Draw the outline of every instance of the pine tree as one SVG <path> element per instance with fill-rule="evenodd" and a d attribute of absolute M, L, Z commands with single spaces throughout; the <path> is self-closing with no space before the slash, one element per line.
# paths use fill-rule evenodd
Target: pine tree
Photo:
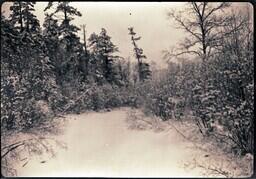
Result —
<path fill-rule="evenodd" d="M 87 47 L 86 31 L 85 29 L 86 25 L 82 25 L 83 31 L 83 50 L 81 54 L 80 53 L 81 57 L 79 59 L 79 70 L 81 73 L 81 77 L 82 79 L 80 80 L 84 81 L 88 79 L 89 71 L 89 53 Z"/>
<path fill-rule="evenodd" d="M 19 32 L 15 29 L 13 25 L 10 21 L 11 20 L 6 19 L 5 16 L 1 15 L 1 70 L 1 77 L 3 77 L 7 75 L 9 76 L 14 73 L 17 72 L 17 64 L 16 60 L 17 56 L 16 57 L 18 41 L 18 36 L 17 36 Z"/>
<path fill-rule="evenodd" d="M 58 20 L 53 17 L 54 16 L 47 13 L 46 14 L 43 25 L 44 29 L 43 30 L 43 36 L 45 48 L 45 53 L 49 58 L 50 64 L 54 66 L 54 70 L 57 77 L 59 77 L 58 68 L 58 67 L 61 62 L 59 56 L 59 47 L 60 43 L 59 36 L 59 26 L 57 21 Z"/>
<path fill-rule="evenodd" d="M 13 125 L 14 120 L 14 116 L 11 109 L 13 107 L 13 103 L 12 99 L 14 98 L 14 94 L 12 86 L 13 86 L 10 79 L 15 75 L 16 69 L 17 68 L 15 62 L 16 56 L 14 52 L 15 52 L 15 44 L 17 31 L 14 30 L 14 27 L 12 23 L 2 15 L 1 16 L 1 129 L 4 128 L 10 129 Z"/>
<path fill-rule="evenodd" d="M 147 79 L 151 76 L 151 72 L 148 63 L 142 61 L 142 59 L 146 59 L 146 57 L 143 53 L 143 49 L 138 47 L 139 46 L 135 43 L 142 38 L 140 37 L 135 37 L 136 33 L 133 31 L 133 27 L 129 27 L 131 28 L 128 28 L 129 32 L 129 35 L 131 35 L 132 45 L 133 43 L 135 56 L 137 58 L 138 62 L 138 72 L 139 80 L 142 81 L 146 80 Z"/>
<path fill-rule="evenodd" d="M 10 14 L 11 21 L 21 33 L 24 29 L 24 14 L 22 14 L 22 11 L 26 3 L 24 2 L 14 2 L 12 6 L 11 5 L 10 9 L 12 12 L 12 14 Z"/>
<path fill-rule="evenodd" d="M 72 50 L 71 48 L 79 42 L 79 39 L 76 34 L 78 30 L 81 30 L 76 26 L 71 24 L 71 21 L 74 19 L 73 16 L 82 16 L 82 14 L 75 8 L 71 6 L 70 6 L 68 1 L 64 2 L 58 2 L 56 7 L 54 11 L 51 15 L 61 14 L 63 18 L 63 19 L 60 24 L 59 30 L 60 32 L 61 38 L 66 45 L 66 48 L 68 52 Z M 44 11 L 45 11 L 53 7 L 53 2 L 49 2 L 47 7 L 46 7 Z"/>
<path fill-rule="evenodd" d="M 94 57 L 95 63 L 101 68 L 97 68 L 95 72 L 98 73 L 98 76 L 102 76 L 105 79 L 110 83 L 116 82 L 116 71 L 114 68 L 114 61 L 120 57 L 113 55 L 116 52 L 118 52 L 118 48 L 111 42 L 111 37 L 107 35 L 107 31 L 103 27 L 99 35 L 95 34 L 96 33 L 91 34 L 90 38 L 89 39 L 89 47 L 91 48 L 92 54 Z"/>
<path fill-rule="evenodd" d="M 37 32 L 41 31 L 40 30 L 40 26 L 39 21 L 36 17 L 32 12 L 36 10 L 34 8 L 35 2 L 27 2 L 15 1 L 11 7 L 10 6 L 10 10 L 13 12 L 10 15 L 11 21 L 21 33 L 22 32 L 25 30 L 30 33 Z"/>
<path fill-rule="evenodd" d="M 56 4 L 50 1 L 44 11 L 47 11 L 48 9 L 52 9 L 54 10 L 52 14 L 50 14 L 50 16 L 57 15 L 62 17 L 64 17 L 57 20 L 61 23 L 58 28 L 59 47 L 58 50 L 58 59 L 59 59 L 63 60 L 56 63 L 56 68 L 58 79 L 59 84 L 63 84 L 62 83 L 65 78 L 65 81 L 69 82 L 73 80 L 78 78 L 79 74 L 79 62 L 80 58 L 83 58 L 79 54 L 83 53 L 82 50 L 83 47 L 81 43 L 80 44 L 80 39 L 77 35 L 78 30 L 81 30 L 76 26 L 70 23 L 74 19 L 73 16 L 81 16 L 81 14 L 78 10 L 73 7 L 69 5 L 69 2 L 59 2 Z"/>
<path fill-rule="evenodd" d="M 12 56 L 16 55 L 15 62 L 13 63 L 10 60 L 10 64 L 16 64 L 15 65 L 15 69 L 21 78 L 27 73 L 26 70 L 30 64 L 31 52 L 35 49 L 42 49 L 43 45 L 42 37 L 40 33 L 40 26 L 39 21 L 33 13 L 34 9 L 35 2 L 19 2 L 15 1 L 17 2 L 13 2 L 12 6 L 10 6 L 10 10 L 11 10 L 9 21 L 13 29 L 9 31 L 12 32 L 12 36 L 7 39 L 11 40 L 10 45 L 12 45 L 15 53 Z"/>
<path fill-rule="evenodd" d="M 123 58 L 122 60 L 118 60 L 117 66 L 118 70 L 118 73 L 120 77 L 120 82 L 121 84 L 126 86 L 127 87 L 128 87 L 131 81 L 131 68 L 130 61 L 125 61 Z"/>

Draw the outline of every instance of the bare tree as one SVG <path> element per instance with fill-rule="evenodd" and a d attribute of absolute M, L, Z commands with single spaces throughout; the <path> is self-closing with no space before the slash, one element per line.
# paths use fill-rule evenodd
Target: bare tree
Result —
<path fill-rule="evenodd" d="M 233 29 L 227 30 L 227 28 L 232 22 L 234 17 L 228 13 L 224 14 L 224 10 L 232 10 L 227 8 L 231 7 L 231 3 L 223 2 L 219 3 L 199 2 L 190 2 L 187 7 L 180 11 L 172 11 L 168 13 L 168 17 L 174 19 L 177 24 L 177 28 L 182 29 L 190 35 L 185 38 L 183 42 L 179 44 L 178 48 L 170 52 L 165 52 L 165 58 L 172 59 L 173 57 L 177 58 L 185 54 L 196 55 L 202 61 L 200 71 L 201 69 L 202 85 L 205 92 L 207 77 L 207 69 L 211 66 L 207 66 L 208 60 L 214 55 L 222 50 L 223 43 L 223 39 L 227 38 L 237 31 L 243 28 L 245 21 L 239 21 Z"/>
<path fill-rule="evenodd" d="M 190 36 L 185 38 L 183 42 L 180 45 L 178 49 L 174 49 L 177 53 L 170 52 L 165 54 L 169 57 L 176 57 L 185 54 L 191 54 L 199 56 L 203 62 L 207 60 L 211 54 L 213 48 L 219 45 L 218 41 L 222 38 L 221 37 L 217 29 L 222 27 L 226 24 L 228 20 L 228 16 L 221 16 L 220 13 L 222 11 L 226 8 L 230 6 L 230 3 L 223 2 L 221 3 L 197 2 L 190 2 L 187 8 L 181 11 L 175 12 L 174 10 L 168 13 L 168 17 L 173 18 L 178 24 L 177 28 L 185 30 Z"/>

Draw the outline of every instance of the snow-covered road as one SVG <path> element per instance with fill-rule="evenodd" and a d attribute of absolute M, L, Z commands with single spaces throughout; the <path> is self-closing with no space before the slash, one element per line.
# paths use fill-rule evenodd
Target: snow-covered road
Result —
<path fill-rule="evenodd" d="M 69 115 L 65 117 L 68 119 L 64 134 L 59 136 L 58 139 L 67 142 L 68 150 L 58 149 L 57 156 L 42 163 L 37 160 L 30 160 L 26 166 L 22 167 L 18 170 L 18 176 L 72 176 L 105 177 L 181 177 L 202 176 L 200 168 L 196 168 L 184 167 L 185 163 L 200 155 L 205 155 L 201 151 L 193 150 L 191 147 L 192 144 L 182 138 L 174 129 L 167 132 L 155 132 L 151 130 L 147 130 L 141 131 L 128 129 L 126 119 L 128 108 L 113 110 L 115 111 L 100 113 L 93 112 L 76 115 Z"/>

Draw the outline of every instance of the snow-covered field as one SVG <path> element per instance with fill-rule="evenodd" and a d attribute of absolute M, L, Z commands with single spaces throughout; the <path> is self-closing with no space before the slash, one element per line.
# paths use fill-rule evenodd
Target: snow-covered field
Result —
<path fill-rule="evenodd" d="M 26 165 L 19 164 L 17 172 L 17 176 L 77 176 L 100 177 L 198 177 L 203 176 L 224 177 L 226 171 L 214 171 L 221 167 L 226 170 L 230 165 L 230 158 L 208 148 L 208 150 L 204 150 L 197 148 L 176 131 L 172 128 L 158 132 L 151 130 L 133 130 L 128 127 L 127 117 L 128 111 L 133 112 L 128 108 L 122 108 L 107 112 L 92 112 L 76 115 L 66 115 L 66 122 L 63 134 L 54 137 L 58 140 L 66 143 L 67 149 L 59 148 L 56 147 L 56 155 L 53 157 L 35 157 L 29 160 Z M 205 169 L 210 166 L 210 169 Z"/>

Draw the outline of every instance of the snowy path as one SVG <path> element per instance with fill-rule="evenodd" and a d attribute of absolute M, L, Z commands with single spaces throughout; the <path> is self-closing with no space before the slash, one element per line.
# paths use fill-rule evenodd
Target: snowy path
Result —
<path fill-rule="evenodd" d="M 200 168 L 188 169 L 184 170 L 184 163 L 193 157 L 200 155 L 204 155 L 201 151 L 191 150 L 191 143 L 186 141 L 173 129 L 168 132 L 161 132 L 157 133 L 149 130 L 143 131 L 131 130 L 127 128 L 126 117 L 126 109 L 110 111 L 109 112 L 99 113 L 94 112 L 77 115 L 67 115 L 68 123 L 64 135 L 59 136 L 59 140 L 63 140 L 67 143 L 68 149 L 58 150 L 56 157 L 49 159 L 45 163 L 41 163 L 36 160 L 31 161 L 24 167 L 18 170 L 18 176 L 69 176 L 124 177 L 161 177 L 202 176 L 200 173 Z"/>

